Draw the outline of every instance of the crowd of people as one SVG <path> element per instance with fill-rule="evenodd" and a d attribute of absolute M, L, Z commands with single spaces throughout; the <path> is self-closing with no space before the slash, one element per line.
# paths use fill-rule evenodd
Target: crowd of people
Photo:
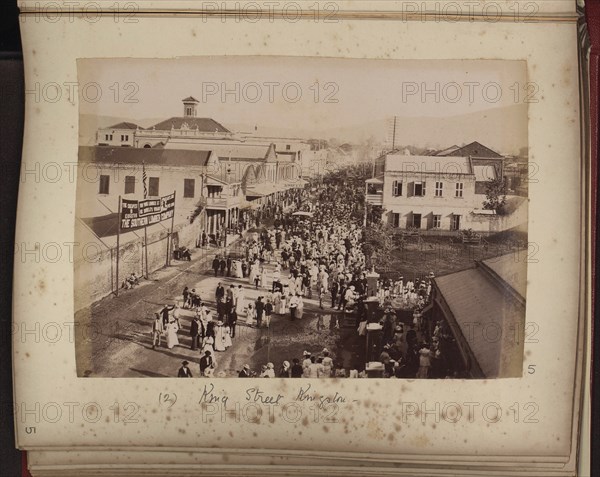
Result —
<path fill-rule="evenodd" d="M 219 282 L 214 293 L 214 310 L 210 309 L 194 289 L 184 288 L 183 293 L 183 308 L 193 311 L 194 316 L 190 327 L 191 349 L 200 351 L 200 373 L 204 376 L 212 376 L 216 367 L 216 356 L 233 345 L 238 325 L 269 329 L 273 315 L 293 321 L 303 319 L 306 300 L 312 300 L 322 310 L 329 309 L 334 329 L 340 327 L 339 315 L 355 317 L 357 335 L 366 337 L 368 323 L 378 323 L 381 327 L 381 340 L 375 344 L 384 377 L 413 378 L 444 378 L 454 373 L 445 354 L 454 340 L 445 322 L 431 322 L 422 311 L 430 301 L 433 273 L 419 278 L 390 280 L 387 276 L 373 280 L 369 276 L 377 276 L 374 269 L 369 269 L 363 248 L 362 191 L 343 182 L 336 182 L 296 191 L 286 207 L 272 204 L 260 211 L 254 232 L 245 234 L 239 253 L 229 255 L 225 252 L 215 256 L 210 265 L 215 277 L 234 278 L 236 284 Z M 291 358 L 277 365 L 269 361 L 255 370 L 246 364 L 238 373 L 238 377 L 366 377 L 370 375 L 365 363 L 344 363 L 326 349 L 319 353 L 304 352 L 304 356 Z M 177 333 L 180 329 L 177 306 L 165 306 L 157 315 L 153 330 L 153 343 L 160 346 L 160 336 L 165 335 L 167 348 L 178 345 Z M 192 377 L 185 361 L 178 373 L 180 377 Z M 377 311 L 370 313 L 366 301 L 377 300 Z M 250 299 L 247 292 L 251 289 L 258 291 L 258 297 Z M 270 228 L 259 226 L 266 217 L 270 220 Z M 412 314 L 412 320 L 404 319 L 407 313 Z"/>
<path fill-rule="evenodd" d="M 271 361 L 261 367 L 260 371 L 254 371 L 248 364 L 244 365 L 241 371 L 239 372 L 238 377 L 259 377 L 272 378 L 276 377 L 285 378 L 326 378 L 333 377 L 335 372 L 333 359 L 328 349 L 324 348 L 320 353 L 314 355 L 308 351 L 303 351 L 303 359 L 295 358 L 290 361 L 284 360 L 276 373 L 275 366 Z"/>

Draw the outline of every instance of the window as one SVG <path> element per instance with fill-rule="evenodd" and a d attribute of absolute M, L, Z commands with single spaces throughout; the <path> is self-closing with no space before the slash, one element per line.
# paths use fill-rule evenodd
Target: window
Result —
<path fill-rule="evenodd" d="M 108 175 L 100 175 L 99 188 L 99 194 L 109 194 L 109 186 L 110 176 Z"/>
<path fill-rule="evenodd" d="M 392 195 L 395 197 L 402 196 L 402 181 L 393 181 L 392 188 Z"/>
<path fill-rule="evenodd" d="M 291 145 L 286 145 L 286 150 L 291 150 Z"/>
<path fill-rule="evenodd" d="M 158 196 L 159 194 L 159 178 L 155 177 L 150 177 L 149 180 L 149 196 Z"/>
<path fill-rule="evenodd" d="M 392 225 L 394 228 L 398 228 L 400 223 L 400 214 L 398 213 L 393 213 L 392 216 Z"/>
<path fill-rule="evenodd" d="M 111 134 L 105 134 L 105 140 L 108 141 L 112 141 L 113 139 L 113 135 Z"/>
<path fill-rule="evenodd" d="M 441 228 L 441 215 L 433 215 L 433 220 L 432 224 L 433 228 Z"/>
<path fill-rule="evenodd" d="M 121 135 L 121 141 L 124 142 L 128 141 L 129 139 L 129 135 Z"/>
<path fill-rule="evenodd" d="M 187 108 L 186 106 L 186 116 L 192 116 L 192 108 L 188 106 Z"/>
<path fill-rule="evenodd" d="M 443 193 L 443 183 L 441 182 L 436 182 L 435 185 L 435 197 L 442 197 Z"/>
<path fill-rule="evenodd" d="M 414 185 L 414 195 L 417 196 L 425 196 L 426 192 L 425 182 L 415 182 Z"/>
<path fill-rule="evenodd" d="M 195 194 L 195 179 L 184 179 L 184 198 L 193 198 Z"/>
<path fill-rule="evenodd" d="M 460 228 L 461 216 L 456 214 L 452 216 L 451 229 L 454 230 L 460 230 Z"/>
<path fill-rule="evenodd" d="M 459 197 L 462 198 L 463 196 L 463 183 L 456 183 L 455 197 Z"/>
<path fill-rule="evenodd" d="M 412 226 L 415 228 L 421 228 L 421 214 L 413 214 L 412 219 Z"/>
<path fill-rule="evenodd" d="M 135 185 L 136 179 L 135 181 L 135 176 L 126 176 L 125 179 L 125 194 L 131 194 L 135 193 Z"/>

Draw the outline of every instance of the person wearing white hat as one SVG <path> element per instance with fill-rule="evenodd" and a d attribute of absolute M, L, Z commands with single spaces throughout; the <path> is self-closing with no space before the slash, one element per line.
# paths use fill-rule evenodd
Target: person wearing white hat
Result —
<path fill-rule="evenodd" d="M 242 378 L 246 378 L 251 377 L 250 368 L 251 367 L 247 364 L 246 363 L 243 367 L 243 369 L 239 372 L 238 377 Z"/>
<path fill-rule="evenodd" d="M 333 360 L 330 356 L 330 352 L 325 347 L 322 352 L 323 356 L 322 363 L 323 368 L 322 373 L 322 377 L 330 377 L 332 376 L 333 366 Z"/>
<path fill-rule="evenodd" d="M 279 377 L 286 378 L 292 377 L 291 376 L 291 365 L 289 361 L 284 361 L 281 368 L 279 372 Z"/>
<path fill-rule="evenodd" d="M 304 371 L 304 377 L 307 377 L 307 370 L 311 363 L 311 353 L 307 351 L 304 351 L 303 356 L 304 354 L 304 359 L 302 362 L 302 367 Z"/>
<path fill-rule="evenodd" d="M 274 365 L 274 364 L 269 362 L 266 366 L 266 369 L 262 372 L 260 377 L 269 378 L 275 378 Z"/>

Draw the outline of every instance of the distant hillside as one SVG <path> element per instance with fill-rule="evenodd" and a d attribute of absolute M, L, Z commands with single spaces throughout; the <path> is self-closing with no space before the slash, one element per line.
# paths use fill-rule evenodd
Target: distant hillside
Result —
<path fill-rule="evenodd" d="M 522 148 L 528 145 L 527 107 L 524 103 L 511 106 L 446 118 L 418 117 L 396 117 L 396 145 L 410 145 L 420 148 L 442 149 L 454 144 L 467 144 L 475 140 L 501 153 L 518 154 Z M 321 130 L 318 134 L 311 130 L 304 130 L 298 127 L 271 127 L 259 126 L 256 132 L 261 135 L 314 138 L 319 137 L 325 139 L 335 138 L 342 142 L 349 142 L 353 144 L 363 143 L 371 139 L 376 143 L 391 142 L 392 132 L 391 118 L 382 118 L 382 120 L 348 126 L 334 127 Z M 254 131 L 254 125 L 244 124 L 227 124 L 232 130 L 250 132 Z"/>
<path fill-rule="evenodd" d="M 512 106 L 445 118 L 427 117 L 397 117 L 396 126 L 395 145 L 410 145 L 420 148 L 442 149 L 454 144 L 459 145 L 477 141 L 502 154 L 518 154 L 520 150 L 528 145 L 527 104 L 517 104 Z M 249 124 L 241 124 L 223 122 L 224 126 L 236 132 L 255 132 L 259 135 L 264 136 L 335 139 L 342 143 L 360 144 L 371 140 L 377 143 L 391 142 L 392 133 L 391 118 L 382 118 L 381 120 L 347 126 L 334 126 L 317 131 L 300 125 L 280 126 L 269 126 Z M 97 127 L 105 127 L 123 121 L 133 122 L 147 128 L 165 118 L 140 119 L 82 115 L 80 119 L 80 145 L 90 145 L 94 143 Z"/>

